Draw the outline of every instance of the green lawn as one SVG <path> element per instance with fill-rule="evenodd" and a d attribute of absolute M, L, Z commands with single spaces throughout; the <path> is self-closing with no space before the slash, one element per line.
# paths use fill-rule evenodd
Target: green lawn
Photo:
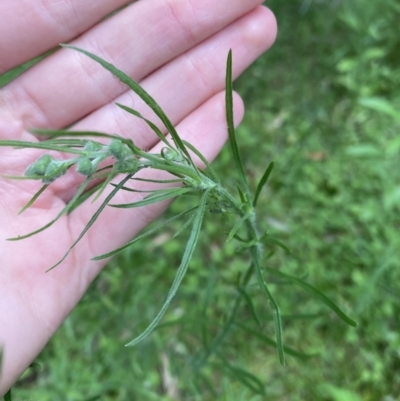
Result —
<path fill-rule="evenodd" d="M 400 171 L 398 161 L 400 146 L 400 80 L 400 37 L 398 31 L 400 7 L 397 1 L 366 2 L 362 0 L 281 1 L 272 0 L 267 3 L 276 13 L 281 28 L 275 47 L 242 76 L 234 88 L 244 97 L 247 110 L 245 119 L 238 132 L 238 140 L 253 187 L 271 160 L 275 161 L 275 169 L 260 202 L 259 224 L 292 249 L 290 254 L 279 248 L 266 264 L 304 279 L 325 293 L 358 323 L 357 329 L 345 325 L 320 302 L 301 288 L 284 281 L 272 281 L 271 287 L 283 314 L 285 345 L 298 352 L 299 356 L 287 355 L 287 367 L 280 366 L 276 352 L 265 337 L 273 338 L 272 314 L 256 285 L 250 287 L 255 309 L 262 323 L 259 328 L 252 317 L 252 308 L 244 304 L 225 339 L 206 361 L 205 352 L 227 319 L 227 314 L 237 294 L 235 284 L 238 274 L 246 269 L 247 255 L 237 252 L 237 244 L 224 242 L 231 222 L 212 214 L 206 217 L 203 234 L 183 286 L 159 329 L 147 340 L 134 348 L 125 348 L 124 344 L 146 327 L 161 306 L 171 283 L 188 233 L 171 240 L 177 225 L 124 253 L 110 263 L 37 360 L 42 367 L 29 369 L 14 390 L 13 399 L 90 401 L 149 400 L 228 400 L 320 401 L 398 400 L 400 392 Z M 214 165 L 230 186 L 234 170 L 229 151 L 225 149 Z M 168 213 L 180 212 L 185 205 L 178 200 Z M 165 384 L 169 374 L 173 384 Z"/>

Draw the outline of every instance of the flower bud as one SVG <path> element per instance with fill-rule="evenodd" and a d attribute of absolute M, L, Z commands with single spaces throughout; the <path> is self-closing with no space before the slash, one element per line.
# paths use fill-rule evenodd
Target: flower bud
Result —
<path fill-rule="evenodd" d="M 122 160 L 117 162 L 114 166 L 114 170 L 119 171 L 128 171 L 131 173 L 136 172 L 139 168 L 140 164 L 138 160 L 133 158 L 129 158 L 129 159 Z"/>
<path fill-rule="evenodd" d="M 130 155 L 130 152 L 125 145 L 121 141 L 117 139 L 113 139 L 109 145 L 108 144 L 108 149 L 111 154 L 112 155 L 118 160 L 123 160 L 128 156 Z"/>
<path fill-rule="evenodd" d="M 45 172 L 45 178 L 43 179 L 43 183 L 48 184 L 54 181 L 58 178 L 66 173 L 67 169 L 66 165 L 64 161 L 58 161 L 53 159 L 48 165 Z"/>
<path fill-rule="evenodd" d="M 83 149 L 86 152 L 96 152 L 100 151 L 103 147 L 104 146 L 100 144 L 91 140 L 90 140 L 86 142 Z"/>
<path fill-rule="evenodd" d="M 182 158 L 178 152 L 172 149 L 164 147 L 161 151 L 161 154 L 163 158 L 169 161 L 181 161 L 182 159 Z"/>
<path fill-rule="evenodd" d="M 40 176 L 44 176 L 46 172 L 46 170 L 48 166 L 54 159 L 49 155 L 43 155 L 36 161 L 29 166 L 25 172 L 24 175 L 28 177 Z"/>
<path fill-rule="evenodd" d="M 93 165 L 91 161 L 87 158 L 81 158 L 78 162 L 76 166 L 76 171 L 81 174 L 86 176 L 90 176 L 91 175 L 95 172 L 96 166 Z"/>

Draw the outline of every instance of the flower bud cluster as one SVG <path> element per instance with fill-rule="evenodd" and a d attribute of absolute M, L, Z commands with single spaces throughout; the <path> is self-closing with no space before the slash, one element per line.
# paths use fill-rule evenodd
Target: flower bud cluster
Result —
<path fill-rule="evenodd" d="M 93 175 L 97 170 L 99 163 L 109 157 L 115 158 L 116 162 L 113 167 L 114 172 L 133 171 L 139 169 L 139 160 L 134 156 L 132 152 L 121 140 L 113 139 L 107 146 L 90 140 L 86 142 L 79 156 L 71 159 L 57 160 L 50 155 L 43 155 L 28 167 L 24 175 L 31 178 L 42 179 L 43 184 L 48 184 L 54 181 L 58 178 L 66 173 L 69 167 L 75 164 L 78 173 L 88 177 Z"/>
<path fill-rule="evenodd" d="M 57 178 L 65 174 L 67 170 L 68 166 L 64 161 L 60 160 L 55 160 L 52 156 L 48 155 L 43 155 L 35 162 L 29 166 L 25 172 L 25 177 L 39 178 L 43 177 L 43 183 L 48 184 L 52 182 Z"/>

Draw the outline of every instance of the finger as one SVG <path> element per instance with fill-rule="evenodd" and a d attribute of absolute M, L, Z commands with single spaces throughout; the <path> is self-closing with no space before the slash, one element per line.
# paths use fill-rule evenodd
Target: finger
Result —
<path fill-rule="evenodd" d="M 206 39 L 261 3 L 261 0 L 149 0 L 138 2 L 98 25 L 72 43 L 86 49 L 109 61 L 138 81 L 180 54 Z M 70 125 L 94 110 L 108 103 L 127 89 L 101 67 L 95 64 L 84 55 L 62 49 L 40 63 L 18 79 L 2 90 L 2 97 L 15 117 L 22 120 L 26 128 L 37 127 L 49 127 L 58 128 Z"/>
<path fill-rule="evenodd" d="M 92 257 L 104 253 L 124 244 L 164 211 L 169 203 L 164 202 L 145 207 L 121 210 L 116 208 L 106 207 L 96 222 L 88 232 L 82 243 L 77 245 L 74 255 L 75 260 L 81 261 L 76 266 L 86 265 L 86 271 L 82 288 L 86 288 L 104 264 L 99 262 L 86 262 Z M 227 133 L 224 98 L 224 93 L 219 93 L 198 108 L 178 125 L 177 129 L 183 139 L 189 142 L 202 152 L 207 159 L 212 160 L 217 155 L 227 138 Z M 105 196 L 94 203 L 87 201 L 72 213 L 70 223 L 72 237 L 77 237 L 86 225 L 91 216 L 95 213 Z M 129 193 L 120 190 L 111 203 L 132 202 L 141 198 L 141 194 Z M 234 99 L 234 106 L 235 124 L 239 123 L 243 116 L 243 104 L 240 98 L 235 94 Z M 144 172 L 146 178 L 157 179 L 165 178 L 167 174 L 153 170 Z M 134 188 L 141 190 L 146 188 L 146 183 L 138 181 Z M 158 144 L 150 152 L 159 152 L 162 145 Z"/>
<path fill-rule="evenodd" d="M 208 99 L 223 89 L 225 84 L 225 67 L 228 50 L 232 46 L 234 59 L 233 66 L 235 78 L 271 45 L 275 37 L 276 27 L 274 18 L 269 10 L 259 7 L 237 21 L 228 28 L 163 67 L 142 81 L 142 85 L 157 101 L 175 125 Z M 112 103 L 101 108 L 84 119 L 72 128 L 79 130 L 95 130 L 112 133 L 131 138 L 137 146 L 143 149 L 149 149 L 156 144 L 157 138 L 153 132 L 139 119 L 120 109 Z M 67 176 L 52 185 L 52 191 L 66 201 L 70 200 L 76 188 L 82 181 L 82 176 L 72 171 Z M 131 91 L 120 96 L 117 101 L 135 109 L 148 118 L 154 121 L 165 134 L 165 128 L 159 120 L 154 117 L 154 113 L 136 96 Z"/>
<path fill-rule="evenodd" d="M 0 74 L 41 54 L 53 48 L 61 42 L 69 41 L 84 32 L 111 12 L 126 4 L 130 0 L 91 0 L 53 1 L 37 0 L 33 1 L 19 0 L 1 0 L 0 5 L 0 47 L 1 51 L 0 64 Z"/>

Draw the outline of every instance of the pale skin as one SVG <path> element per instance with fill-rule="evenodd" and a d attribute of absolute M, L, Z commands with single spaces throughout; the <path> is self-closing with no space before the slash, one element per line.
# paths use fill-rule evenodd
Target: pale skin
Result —
<path fill-rule="evenodd" d="M 74 0 L 53 2 L 45 0 L 1 0 L 0 5 L 0 74 L 62 43 L 67 42 L 90 51 L 114 64 L 141 84 L 158 102 L 175 125 L 179 134 L 198 148 L 210 161 L 216 156 L 227 138 L 223 93 L 226 56 L 229 49 L 233 50 L 235 78 L 272 45 L 276 35 L 276 22 L 272 13 L 257 0 L 140 0 L 108 19 L 103 18 L 116 9 L 126 4 L 127 0 Z M 60 258 L 76 238 L 100 203 L 87 202 L 46 231 L 24 240 L 12 242 L 5 239 L 27 233 L 40 227 L 56 216 L 82 181 L 82 176 L 72 172 L 53 184 L 31 208 L 18 217 L 18 212 L 40 186 L 39 182 L 17 181 L 0 178 L 0 344 L 3 349 L 3 365 L 0 380 L 0 396 L 8 390 L 42 349 L 83 295 L 104 264 L 89 259 L 121 245 L 134 236 L 161 213 L 167 205 L 161 204 L 146 208 L 122 210 L 107 207 L 96 223 L 70 255 L 60 266 L 46 274 L 47 269 Z M 118 109 L 114 104 L 116 100 L 134 108 L 152 119 L 151 114 L 138 99 L 110 74 L 85 56 L 63 48 L 5 87 L 0 90 L 0 139 L 39 141 L 27 131 L 34 127 L 87 129 L 119 134 L 130 138 L 141 148 L 153 151 L 160 149 L 157 138 L 136 119 Z M 9 149 L 0 147 L 0 174 L 22 174 L 28 164 L 42 154 L 38 151 Z M 243 117 L 243 104 L 236 94 L 234 100 L 236 124 Z M 113 203 L 132 202 L 132 194 L 118 194 Z M 148 173 L 155 179 L 158 173 Z"/>

